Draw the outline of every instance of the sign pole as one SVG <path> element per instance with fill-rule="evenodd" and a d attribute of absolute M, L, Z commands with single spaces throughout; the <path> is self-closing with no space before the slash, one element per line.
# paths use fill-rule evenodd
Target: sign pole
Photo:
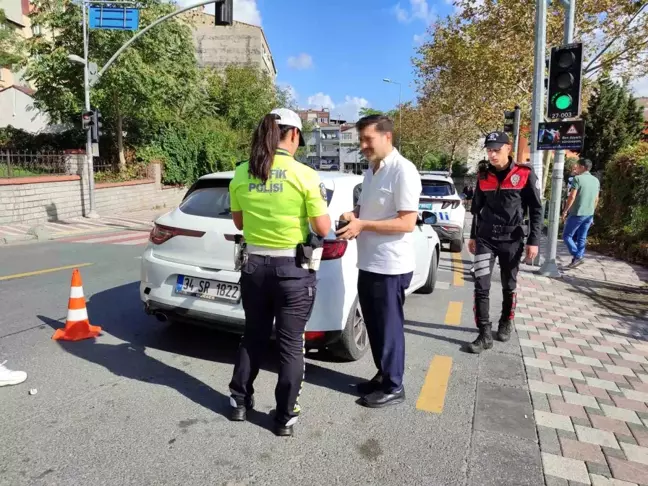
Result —
<path fill-rule="evenodd" d="M 88 181 L 89 203 L 89 211 L 86 217 L 95 219 L 99 217 L 95 208 L 95 190 L 94 175 L 93 160 L 92 139 L 91 130 L 86 130 L 86 162 Z M 89 63 L 88 57 L 89 45 L 87 21 L 86 9 L 88 4 L 84 0 L 81 5 L 82 6 L 84 55 L 84 85 L 85 107 L 86 112 L 91 111 L 90 96 Z"/>
<path fill-rule="evenodd" d="M 554 162 L 552 177 L 551 200 L 549 209 L 550 215 L 547 244 L 545 250 L 545 260 L 539 271 L 542 276 L 558 277 L 561 275 L 557 265 L 556 261 L 562 194 L 565 154 L 565 150 L 557 150 Z M 576 0 L 563 0 L 564 4 L 568 9 L 565 21 L 564 40 L 566 45 L 573 43 L 573 37 L 575 18 Z M 538 132 L 536 132 L 536 140 L 537 142 Z"/>

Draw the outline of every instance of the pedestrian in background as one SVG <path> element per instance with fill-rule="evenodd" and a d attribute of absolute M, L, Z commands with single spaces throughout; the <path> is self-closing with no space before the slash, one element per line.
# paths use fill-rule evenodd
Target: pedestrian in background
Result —
<path fill-rule="evenodd" d="M 587 237 L 590 228 L 593 223 L 594 214 L 599 201 L 600 183 L 598 179 L 591 174 L 592 162 L 588 159 L 579 159 L 572 169 L 572 177 L 571 187 L 562 217 L 564 222 L 563 239 L 572 257 L 572 261 L 566 268 L 575 268 L 583 263 Z"/>
<path fill-rule="evenodd" d="M 254 133 L 250 161 L 238 166 L 229 187 L 232 217 L 237 229 L 242 230 L 247 248 L 247 259 L 243 259 L 241 271 L 241 292 L 245 318 L 245 330 L 238 353 L 230 387 L 231 419 L 235 421 L 246 420 L 246 412 L 254 407 L 254 381 L 258 374 L 262 357 L 268 347 L 274 322 L 280 355 L 278 380 L 275 392 L 276 400 L 275 435 L 291 436 L 300 411 L 299 398 L 305 371 L 304 352 L 304 332 L 314 304 L 316 292 L 316 272 L 303 267 L 297 248 L 309 241 L 310 227 L 322 238 L 330 232 L 331 224 L 328 213 L 326 189 L 313 169 L 295 160 L 294 155 L 299 146 L 304 146 L 301 118 L 293 111 L 282 108 L 273 111 L 264 117 Z"/>
<path fill-rule="evenodd" d="M 503 132 L 494 132 L 487 135 L 485 142 L 488 160 L 479 163 L 478 179 L 472 209 L 473 219 L 468 249 L 474 256 L 474 273 L 475 281 L 474 302 L 475 322 L 479 329 L 479 337 L 467 347 L 472 352 L 477 354 L 494 346 L 489 314 L 491 281 L 495 258 L 499 260 L 503 295 L 502 310 L 497 333 L 498 339 L 503 342 L 509 341 L 515 313 L 517 276 L 522 255 L 525 248 L 525 234 L 524 213 L 528 209 L 530 222 L 526 246 L 527 259 L 532 260 L 538 255 L 538 243 L 542 226 L 542 205 L 540 195 L 540 182 L 529 165 L 514 163 L 511 154 L 512 148 L 508 135 Z"/>
<path fill-rule="evenodd" d="M 420 175 L 413 163 L 403 157 L 393 146 L 393 123 L 387 116 L 372 115 L 363 118 L 357 122 L 361 149 L 364 156 L 370 163 L 370 168 L 365 173 L 359 201 L 354 210 L 343 214 L 339 219 L 350 222 L 337 232 L 341 239 L 358 239 L 358 296 L 369 338 L 374 362 L 378 372 L 370 381 L 358 385 L 358 391 L 362 397 L 361 404 L 373 408 L 402 403 L 405 398 L 403 382 L 405 353 L 404 312 L 405 290 L 409 287 L 415 267 L 413 236 L 418 216 L 418 209 L 422 186 Z"/>

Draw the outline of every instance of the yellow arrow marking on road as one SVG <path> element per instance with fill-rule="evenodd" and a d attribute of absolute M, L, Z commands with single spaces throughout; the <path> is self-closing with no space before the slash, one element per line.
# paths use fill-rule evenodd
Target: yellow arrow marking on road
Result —
<path fill-rule="evenodd" d="M 444 321 L 446 325 L 459 326 L 461 323 L 461 319 L 463 303 L 456 301 L 452 301 L 448 303 L 448 307 Z"/>
<path fill-rule="evenodd" d="M 83 264 L 78 264 L 46 269 L 29 272 L 4 276 L 0 276 L 0 281 L 4 281 L 8 280 L 21 278 L 39 275 L 65 270 L 83 267 L 93 265 L 93 263 L 81 263 Z"/>
<path fill-rule="evenodd" d="M 443 410 L 448 384 L 452 366 L 452 357 L 437 355 L 432 360 L 417 402 L 415 407 L 419 410 L 440 414 Z"/>
<path fill-rule="evenodd" d="M 453 286 L 464 286 L 464 279 L 463 274 L 464 270 L 462 258 L 461 253 L 457 252 L 452 254 L 453 268 Z"/>

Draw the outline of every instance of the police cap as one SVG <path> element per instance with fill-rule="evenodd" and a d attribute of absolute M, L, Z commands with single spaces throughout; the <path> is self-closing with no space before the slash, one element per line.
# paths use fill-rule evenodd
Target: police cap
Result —
<path fill-rule="evenodd" d="M 510 144 L 510 140 L 508 136 L 505 132 L 498 131 L 489 133 L 486 137 L 485 140 L 484 148 L 491 149 L 497 149 L 501 148 L 504 144 Z"/>

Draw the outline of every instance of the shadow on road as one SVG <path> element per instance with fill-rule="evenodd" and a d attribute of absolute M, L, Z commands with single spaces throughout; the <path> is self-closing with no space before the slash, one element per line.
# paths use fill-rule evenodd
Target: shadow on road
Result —
<path fill-rule="evenodd" d="M 229 409 L 228 382 L 222 383 L 223 393 L 208 386 L 188 373 L 160 361 L 146 354 L 146 349 L 154 349 L 172 353 L 174 357 L 183 356 L 230 365 L 232 371 L 239 343 L 240 336 L 209 329 L 179 324 L 171 325 L 163 324 L 145 314 L 139 298 L 139 282 L 134 282 L 93 294 L 87 303 L 91 323 L 102 327 L 104 332 L 126 342 L 116 345 L 106 344 L 90 340 L 75 342 L 58 341 L 59 345 L 69 353 L 85 360 L 102 366 L 114 374 L 135 380 L 171 387 L 194 402 L 225 417 Z M 342 393 L 355 395 L 355 389 L 352 385 L 359 383 L 362 379 L 312 363 L 306 362 L 306 382 Z M 263 369 L 276 373 L 278 352 L 274 342 L 269 348 Z M 271 427 L 271 422 L 261 413 L 257 412 L 250 415 L 250 421 L 264 427 Z M 63 328 L 63 322 L 44 316 L 38 316 L 40 320 L 54 329 Z"/>

